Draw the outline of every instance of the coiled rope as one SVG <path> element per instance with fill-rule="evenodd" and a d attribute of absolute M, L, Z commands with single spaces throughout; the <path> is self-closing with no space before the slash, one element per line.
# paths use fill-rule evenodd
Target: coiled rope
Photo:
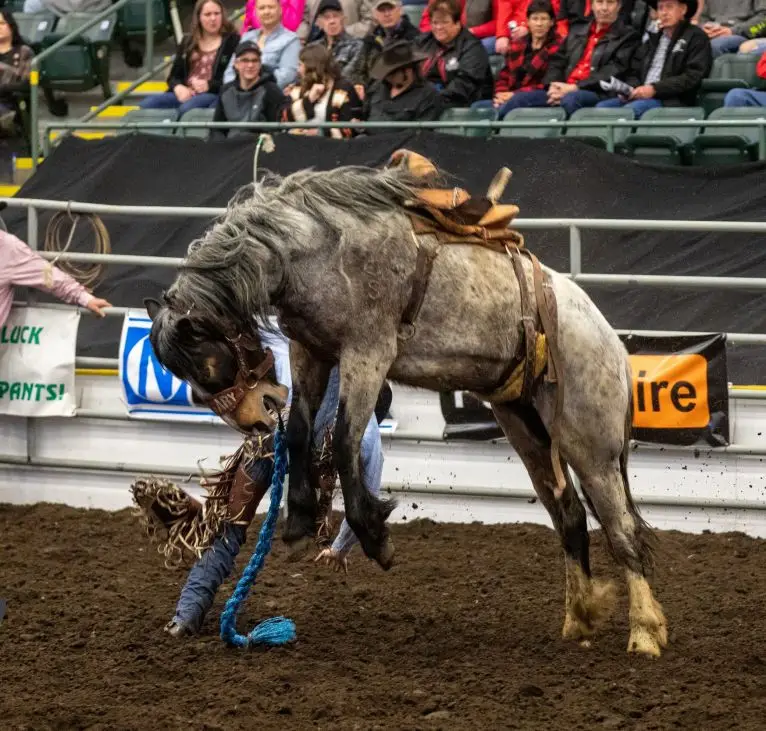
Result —
<path fill-rule="evenodd" d="M 239 647 L 250 647 L 256 645 L 280 646 L 296 639 L 295 623 L 291 620 L 281 616 L 268 619 L 258 624 L 248 635 L 239 635 L 236 630 L 236 618 L 240 607 L 246 599 L 266 558 L 270 551 L 278 517 L 288 462 L 282 419 L 274 435 L 274 465 L 270 491 L 270 503 L 268 513 L 261 527 L 255 550 L 232 595 L 227 602 L 220 618 L 220 638 L 230 646 Z"/>
<path fill-rule="evenodd" d="M 65 260 L 59 263 L 59 256 L 68 251 L 72 243 L 77 226 L 81 218 L 89 222 L 95 236 L 94 254 L 106 254 L 111 253 L 111 244 L 109 234 L 103 222 L 96 214 L 72 214 L 71 210 L 56 212 L 47 226 L 44 243 L 44 251 L 60 254 L 50 262 L 51 267 L 56 266 L 63 271 L 69 274 L 85 287 L 92 290 L 95 284 L 99 282 L 103 273 L 104 264 L 85 264 L 79 265 L 75 262 Z M 62 239 L 67 225 L 71 226 L 65 244 L 62 249 Z"/>

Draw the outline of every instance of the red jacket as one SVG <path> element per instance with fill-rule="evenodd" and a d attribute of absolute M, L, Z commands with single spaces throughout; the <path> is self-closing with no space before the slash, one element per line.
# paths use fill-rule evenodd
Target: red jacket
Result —
<path fill-rule="evenodd" d="M 761 78 L 766 79 L 766 53 L 765 51 L 759 60 L 757 64 L 756 71 L 757 75 Z"/>
<path fill-rule="evenodd" d="M 510 33 L 508 26 L 508 22 L 515 21 L 518 27 L 527 27 L 527 10 L 530 0 L 501 0 L 499 10 L 496 14 L 497 19 L 495 33 L 496 37 L 509 37 Z M 556 32 L 564 39 L 568 32 L 568 22 L 560 20 L 555 25 Z M 551 0 L 554 17 L 558 17 L 560 10 L 560 0 Z"/>
<path fill-rule="evenodd" d="M 503 6 L 509 5 L 514 0 L 493 0 L 493 18 L 485 24 L 468 29 L 474 36 L 481 39 L 494 36 L 496 31 L 497 19 L 500 13 L 503 12 Z M 431 31 L 430 18 L 427 7 L 421 18 L 419 29 L 422 33 L 427 33 Z M 466 27 L 466 11 L 465 0 L 460 0 L 461 10 L 461 23 Z"/>

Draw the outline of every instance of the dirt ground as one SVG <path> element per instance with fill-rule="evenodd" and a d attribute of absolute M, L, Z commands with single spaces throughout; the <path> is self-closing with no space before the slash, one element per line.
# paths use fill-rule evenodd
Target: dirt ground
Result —
<path fill-rule="evenodd" d="M 256 651 L 229 650 L 218 637 L 218 615 L 234 584 L 225 584 L 199 638 L 177 642 L 163 633 L 185 574 L 167 570 L 127 510 L 115 514 L 42 504 L 28 507 L 0 505 L 0 595 L 9 605 L 0 630 L 0 716 L 2 729 L 443 729 L 669 729 L 763 729 L 766 715 L 766 543 L 737 534 L 711 535 L 661 534 L 660 568 L 654 581 L 670 622 L 670 648 L 656 661 L 627 655 L 627 608 L 624 598 L 615 617 L 588 651 L 559 639 L 563 613 L 563 564 L 555 535 L 546 528 L 527 525 L 450 525 L 419 521 L 392 528 L 400 563 L 386 574 L 354 552 L 348 578 L 304 562 L 290 563 L 279 540 L 240 618 L 240 632 L 268 616 L 284 614 L 296 621 L 299 641 L 291 648 Z M 594 571 L 599 575 L 614 575 L 598 533 L 594 537 Z M 250 554 L 257 532 L 253 529 L 238 566 Z"/>

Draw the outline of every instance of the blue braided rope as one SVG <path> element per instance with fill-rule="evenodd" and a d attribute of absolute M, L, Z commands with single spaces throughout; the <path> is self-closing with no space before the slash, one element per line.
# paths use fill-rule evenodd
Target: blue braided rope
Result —
<path fill-rule="evenodd" d="M 260 530 L 259 536 L 255 550 L 232 595 L 227 602 L 220 618 L 220 638 L 230 646 L 247 647 L 259 644 L 277 646 L 293 641 L 296 637 L 295 625 L 292 620 L 282 616 L 270 618 L 260 623 L 248 635 L 239 635 L 236 630 L 236 618 L 240 607 L 247 597 L 266 558 L 270 551 L 278 517 L 287 467 L 287 450 L 284 438 L 284 431 L 280 424 L 274 435 L 274 463 L 269 510 Z"/>

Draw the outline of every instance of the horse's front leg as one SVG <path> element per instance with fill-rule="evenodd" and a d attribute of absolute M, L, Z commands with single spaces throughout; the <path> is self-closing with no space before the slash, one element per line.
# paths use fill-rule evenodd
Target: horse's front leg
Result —
<path fill-rule="evenodd" d="M 340 360 L 340 393 L 333 447 L 344 499 L 346 519 L 359 541 L 366 555 L 375 560 L 386 570 L 393 566 L 394 550 L 385 521 L 396 505 L 394 500 L 379 500 L 365 488 L 362 477 L 361 442 L 387 373 L 395 357 L 395 345 L 387 352 L 365 352 L 344 350 Z"/>
<path fill-rule="evenodd" d="M 287 442 L 289 457 L 289 483 L 287 501 L 288 509 L 283 539 L 296 553 L 308 547 L 315 535 L 318 506 L 316 493 L 309 482 L 313 426 L 327 383 L 330 368 L 328 364 L 313 359 L 301 345 L 291 340 L 290 347 L 290 360 L 292 379 L 292 399 L 287 428 Z"/>

